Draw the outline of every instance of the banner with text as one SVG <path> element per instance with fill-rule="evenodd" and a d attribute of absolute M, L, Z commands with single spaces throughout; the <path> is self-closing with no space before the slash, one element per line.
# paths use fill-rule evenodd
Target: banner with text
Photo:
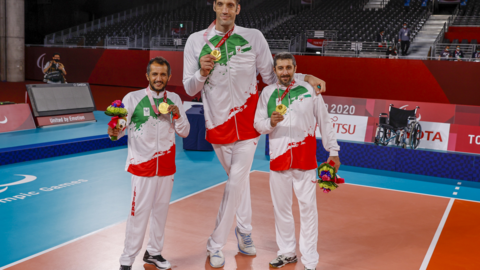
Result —
<path fill-rule="evenodd" d="M 96 120 L 94 114 L 92 113 L 81 113 L 79 114 L 59 115 L 55 116 L 37 117 L 36 119 L 39 127 L 44 126 L 49 126 L 66 124 L 77 123 L 85 122 L 94 121 Z"/>
<path fill-rule="evenodd" d="M 347 115 L 333 114 L 329 114 L 332 120 L 333 128 L 336 134 L 338 140 L 351 141 L 364 142 L 367 128 L 368 118 L 369 117 Z M 316 135 L 317 138 L 321 138 L 321 135 L 318 127 L 317 126 Z"/>

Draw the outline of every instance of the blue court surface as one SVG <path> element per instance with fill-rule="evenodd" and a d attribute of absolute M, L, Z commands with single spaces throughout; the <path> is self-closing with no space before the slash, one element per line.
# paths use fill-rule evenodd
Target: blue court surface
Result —
<path fill-rule="evenodd" d="M 93 151 L 84 153 L 0 166 L 0 269 L 25 258 L 126 220 L 129 211 L 130 199 L 130 174 L 124 171 L 127 152 L 127 148 L 123 146 L 109 149 Z M 398 173 L 362 168 L 342 166 L 339 173 L 349 184 L 358 185 L 475 201 L 480 201 L 480 183 Z M 177 137 L 177 170 L 171 201 L 175 201 L 226 181 L 227 176 L 213 152 L 184 151 L 181 138 Z M 43 143 L 68 138 L 76 138 L 71 132 L 81 132 L 83 136 L 93 136 L 105 134 L 107 118 L 96 112 L 99 123 L 78 125 L 15 133 L 4 135 L 0 141 L 0 148 L 5 147 L 5 136 L 9 137 L 9 148 L 12 144 L 23 145 L 22 136 L 39 132 L 51 132 L 51 136 L 31 143 Z M 265 139 L 263 135 L 257 149 L 252 170 L 269 171 L 269 161 L 265 154 Z"/>

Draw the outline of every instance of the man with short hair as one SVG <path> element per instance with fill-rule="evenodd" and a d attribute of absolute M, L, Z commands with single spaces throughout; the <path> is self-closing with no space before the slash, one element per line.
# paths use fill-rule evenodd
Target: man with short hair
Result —
<path fill-rule="evenodd" d="M 241 7 L 238 0 L 214 0 L 213 9 L 216 13 L 216 19 L 206 31 L 202 31 L 192 34 L 187 41 L 184 53 L 184 75 L 183 82 L 187 93 L 192 96 L 201 91 L 205 109 L 206 133 L 206 139 L 212 144 L 218 158 L 227 173 L 228 178 L 223 197 L 217 217 L 215 228 L 208 241 L 207 248 L 211 266 L 217 268 L 222 267 L 226 261 L 221 249 L 225 246 L 235 215 L 237 218 L 235 233 L 237 237 L 239 252 L 248 255 L 256 255 L 256 250 L 251 237 L 252 228 L 251 223 L 252 213 L 251 208 L 249 174 L 260 134 L 255 130 L 253 123 L 258 99 L 257 70 L 261 75 L 264 81 L 268 84 L 274 83 L 276 79 L 273 69 L 272 55 L 263 34 L 259 30 L 245 28 L 235 25 L 235 17 L 240 13 Z M 312 76 L 297 74 L 297 80 L 301 81 L 306 80 L 320 92 L 325 90 L 325 82 Z"/>
<path fill-rule="evenodd" d="M 150 218 L 150 239 L 143 258 L 144 262 L 154 265 L 157 269 L 168 269 L 172 266 L 161 254 L 164 242 L 164 232 L 176 168 L 175 161 L 175 133 L 184 138 L 188 136 L 190 128 L 180 97 L 175 93 L 167 91 L 166 87 L 171 77 L 170 63 L 162 57 L 155 57 L 148 63 L 146 77 L 149 84 L 148 88 L 129 93 L 125 96 L 122 102 L 128 112 L 127 121 L 128 135 L 128 155 L 125 170 L 132 174 L 132 199 L 130 215 L 127 220 L 124 252 L 120 257 L 121 270 L 132 270 L 132 265 L 142 246 L 147 225 Z M 120 138 L 125 135 L 125 131 L 121 132 L 108 127 L 108 135 Z"/>
<path fill-rule="evenodd" d="M 51 61 L 47 62 L 44 67 L 43 72 L 45 74 L 44 79 L 44 81 L 50 84 L 57 84 L 66 83 L 65 77 L 67 74 L 64 66 L 60 61 L 61 57 L 59 53 L 54 53 Z"/>
<path fill-rule="evenodd" d="M 277 268 L 297 261 L 296 251 L 295 224 L 292 212 L 292 188 L 299 202 L 301 227 L 300 232 L 300 251 L 302 255 L 302 262 L 307 270 L 315 269 L 319 259 L 317 250 L 318 230 L 318 218 L 316 196 L 317 181 L 316 138 L 315 133 L 317 124 L 321 134 L 323 146 L 330 154 L 328 161 L 333 160 L 337 171 L 341 163 L 338 156 L 339 147 L 331 120 L 321 95 L 316 96 L 312 87 L 308 83 L 294 80 L 297 67 L 294 56 L 289 53 L 278 53 L 274 59 L 274 70 L 279 83 L 270 85 L 262 91 L 255 116 L 255 129 L 262 134 L 269 134 L 270 152 L 270 188 L 274 208 L 277 246 L 279 250 L 275 259 L 270 262 L 270 267 Z"/>
<path fill-rule="evenodd" d="M 411 31 L 408 27 L 407 29 L 407 23 L 405 23 L 404 22 L 403 27 L 399 32 L 399 42 L 401 42 L 401 50 L 402 56 L 406 56 L 410 45 L 410 39 Z"/>

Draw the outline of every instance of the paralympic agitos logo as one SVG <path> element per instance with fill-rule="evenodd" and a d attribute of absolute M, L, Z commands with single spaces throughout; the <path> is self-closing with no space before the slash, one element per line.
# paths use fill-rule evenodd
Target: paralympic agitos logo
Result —
<path fill-rule="evenodd" d="M 47 187 L 42 187 L 37 190 L 39 191 L 33 191 L 20 193 L 9 197 L 0 197 L 0 205 L 10 202 L 26 199 L 30 197 L 34 197 L 41 194 L 45 192 L 49 192 L 68 187 L 88 182 L 88 180 L 81 179 L 69 182 L 53 186 Z M 23 176 L 24 179 L 17 181 L 5 184 L 0 184 L 0 193 L 5 192 L 8 188 L 12 186 L 19 185 L 35 181 L 38 177 L 31 175 L 15 175 L 18 176 Z"/>
<path fill-rule="evenodd" d="M 11 186 L 23 184 L 31 182 L 36 180 L 37 178 L 36 176 L 28 175 L 16 175 L 19 176 L 23 176 L 24 178 L 22 180 L 6 184 L 0 184 L 0 193 L 1 193 L 7 190 L 9 186 Z"/>

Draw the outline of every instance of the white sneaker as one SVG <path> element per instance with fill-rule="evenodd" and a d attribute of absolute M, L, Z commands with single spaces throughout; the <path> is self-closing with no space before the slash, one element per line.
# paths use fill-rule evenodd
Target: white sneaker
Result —
<path fill-rule="evenodd" d="M 225 263 L 225 259 L 223 254 L 222 251 L 218 251 L 214 253 L 209 251 L 207 251 L 207 255 L 209 256 L 210 264 L 213 268 L 219 268 L 223 267 Z"/>
<path fill-rule="evenodd" d="M 289 257 L 287 257 L 283 255 L 278 255 L 276 258 L 269 263 L 270 267 L 275 268 L 280 268 L 288 264 L 297 262 L 297 256 Z"/>
<path fill-rule="evenodd" d="M 169 269 L 171 268 L 171 264 L 165 259 L 164 259 L 162 255 L 151 256 L 148 252 L 149 251 L 146 251 L 143 259 L 145 263 L 150 264 L 156 266 L 157 269 Z"/>
<path fill-rule="evenodd" d="M 256 255 L 256 249 L 251 238 L 251 233 L 241 233 L 238 228 L 239 227 L 236 227 L 235 232 L 235 234 L 237 238 L 239 251 L 243 254 L 252 256 Z"/>

